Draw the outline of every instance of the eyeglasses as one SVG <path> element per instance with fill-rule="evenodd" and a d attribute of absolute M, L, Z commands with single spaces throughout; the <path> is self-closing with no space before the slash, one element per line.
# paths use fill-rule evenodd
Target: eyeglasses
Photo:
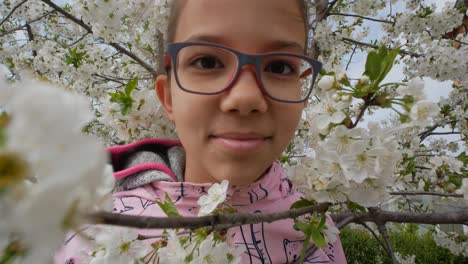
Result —
<path fill-rule="evenodd" d="M 311 93 L 316 78 L 322 67 L 321 63 L 309 57 L 292 53 L 276 52 L 254 55 L 246 54 L 218 44 L 193 42 L 170 43 L 166 48 L 165 66 L 168 73 L 171 67 L 171 60 L 174 64 L 174 71 L 176 82 L 181 89 L 190 93 L 206 95 L 212 95 L 221 93 L 229 89 L 238 77 L 243 65 L 254 65 L 256 72 L 257 83 L 265 95 L 275 100 L 288 103 L 297 103 L 305 101 Z"/>

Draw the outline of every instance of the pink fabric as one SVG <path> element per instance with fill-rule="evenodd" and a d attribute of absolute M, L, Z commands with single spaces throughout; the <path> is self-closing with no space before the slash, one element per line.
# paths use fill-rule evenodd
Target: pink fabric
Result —
<path fill-rule="evenodd" d="M 292 229 L 293 219 L 286 219 L 269 223 L 264 223 L 252 225 L 245 225 L 229 229 L 227 237 L 231 246 L 237 246 L 245 248 L 241 263 L 290 263 L 299 257 L 302 248 L 303 234 Z M 184 182 L 174 182 L 156 181 L 135 189 L 114 193 L 114 213 L 131 215 L 154 216 L 166 216 L 154 201 L 162 201 L 167 193 L 183 216 L 196 216 L 199 209 L 197 201 L 200 196 L 206 193 L 211 184 L 196 184 Z M 273 213 L 289 209 L 291 204 L 300 199 L 300 194 L 295 191 L 278 162 L 274 162 L 268 173 L 251 185 L 240 188 L 230 186 L 228 190 L 228 201 L 241 212 Z M 69 263 L 78 264 L 84 263 L 83 258 L 86 249 L 76 236 L 71 235 L 67 238 L 65 247 L 55 256 L 55 264 Z M 346 263 L 346 259 L 339 239 L 334 243 L 325 248 L 317 250 L 314 255 L 306 259 L 305 263 Z M 139 230 L 142 235 L 156 235 L 161 234 L 162 230 Z M 148 247 L 155 240 L 147 240 Z M 328 217 L 327 222 L 333 225 L 332 220 Z"/>

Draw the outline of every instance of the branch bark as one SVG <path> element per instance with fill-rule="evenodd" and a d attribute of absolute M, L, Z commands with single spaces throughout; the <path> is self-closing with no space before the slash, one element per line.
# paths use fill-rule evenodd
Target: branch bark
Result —
<path fill-rule="evenodd" d="M 434 196 L 449 197 L 462 198 L 465 196 L 461 194 L 449 194 L 432 192 L 414 191 L 399 191 L 397 192 L 390 192 L 390 195 L 412 195 L 429 195 Z"/>
<path fill-rule="evenodd" d="M 383 222 L 382 224 L 378 224 L 378 228 L 381 235 L 382 235 L 385 247 L 384 247 L 387 253 L 391 259 L 392 260 L 392 264 L 398 264 L 394 252 L 386 226 Z"/>
<path fill-rule="evenodd" d="M 272 214 L 250 213 L 238 213 L 223 215 L 214 215 L 202 217 L 146 217 L 99 212 L 98 213 L 83 215 L 86 222 L 97 224 L 102 224 L 123 226 L 146 229 L 183 228 L 193 229 L 210 226 L 216 229 L 223 229 L 246 224 L 254 224 L 264 222 L 271 222 L 288 218 L 295 218 L 313 212 L 322 212 L 328 209 L 332 205 L 329 203 L 323 203 L 319 204 Z M 352 222 L 356 223 L 371 222 L 384 224 L 388 222 L 403 223 L 436 224 L 465 224 L 468 220 L 468 210 L 455 212 L 437 213 L 397 212 L 386 211 L 378 208 L 370 208 L 368 212 L 346 212 L 336 215 L 332 215 L 333 220 L 337 223 L 344 222 L 339 226 L 342 227 Z"/>
<path fill-rule="evenodd" d="M 193 229 L 210 226 L 215 229 L 222 229 L 247 224 L 251 224 L 276 221 L 281 219 L 294 218 L 313 212 L 324 212 L 332 205 L 328 202 L 319 204 L 272 214 L 250 213 L 238 213 L 222 215 L 213 215 L 201 217 L 147 217 L 127 215 L 109 213 L 105 212 L 101 212 L 93 214 L 89 214 L 84 216 L 87 221 L 91 223 L 98 224 L 114 225 L 148 229 L 159 229 L 168 228 L 172 229 L 179 228 L 186 228 Z"/>
<path fill-rule="evenodd" d="M 355 213 L 349 212 L 341 213 L 343 214 L 333 215 L 332 217 L 335 222 L 338 222 L 347 217 L 354 214 L 354 218 L 353 222 L 358 223 L 364 222 L 385 223 L 389 222 L 402 223 L 406 223 L 429 224 L 433 225 L 438 224 L 462 224 L 468 221 L 468 210 L 460 211 L 456 212 L 434 213 L 401 212 L 395 212 L 387 211 L 376 208 L 375 207 L 372 211 Z"/>

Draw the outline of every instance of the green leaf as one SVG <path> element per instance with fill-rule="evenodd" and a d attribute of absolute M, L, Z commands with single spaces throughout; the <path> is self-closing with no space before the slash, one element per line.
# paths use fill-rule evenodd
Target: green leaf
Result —
<path fill-rule="evenodd" d="M 130 96 L 132 91 L 137 87 L 139 81 L 138 77 L 133 78 L 131 81 L 130 80 L 127 84 L 125 88 L 125 94 L 128 96 Z"/>
<path fill-rule="evenodd" d="M 305 207 L 317 204 L 316 201 L 312 200 L 309 200 L 302 198 L 301 199 L 297 201 L 291 205 L 290 209 L 296 209 Z"/>
<path fill-rule="evenodd" d="M 163 203 L 161 202 L 156 201 L 156 202 L 164 212 L 167 216 L 180 216 L 179 212 L 170 198 L 166 192 L 165 194 L 165 200 Z"/>
<path fill-rule="evenodd" d="M 78 52 L 78 47 L 76 47 L 72 49 L 68 49 L 68 54 L 66 54 L 66 63 L 69 65 L 73 65 L 76 69 L 80 67 L 83 63 L 83 59 L 84 59 L 86 55 L 86 51 L 82 52 Z"/>
<path fill-rule="evenodd" d="M 412 120 L 411 119 L 408 115 L 400 114 L 399 116 L 401 124 L 402 123 L 408 123 Z"/>
<path fill-rule="evenodd" d="M 132 108 L 134 101 L 132 97 L 121 91 L 118 91 L 114 93 L 108 93 L 111 98 L 110 101 L 113 102 L 118 103 L 120 106 L 122 115 L 126 115 Z"/>
<path fill-rule="evenodd" d="M 4 146 L 6 143 L 6 127 L 8 123 L 10 118 L 6 112 L 4 112 L 0 114 L 0 148 Z"/>
<path fill-rule="evenodd" d="M 465 166 L 468 164 L 468 157 L 467 152 L 462 152 L 462 154 L 461 152 L 457 158 L 458 160 L 462 161 Z"/>
<path fill-rule="evenodd" d="M 311 228 L 311 237 L 313 242 L 316 247 L 321 248 L 327 246 L 327 243 L 324 236 L 320 231 L 318 228 Z"/>
<path fill-rule="evenodd" d="M 394 49 L 389 51 L 385 46 L 381 46 L 378 51 L 373 51 L 369 52 L 367 58 L 366 62 L 364 75 L 367 75 L 372 82 L 372 87 L 371 91 L 375 92 L 378 90 L 378 86 L 380 83 L 386 76 L 393 66 L 395 58 L 399 54 L 400 50 L 398 49 Z"/>
<path fill-rule="evenodd" d="M 365 70 L 364 75 L 368 76 L 370 80 L 375 81 L 378 77 L 381 70 L 381 62 L 386 55 L 387 55 L 387 51 L 385 47 L 381 47 L 378 52 L 376 51 L 370 51 L 368 54 L 365 66 Z"/>
<path fill-rule="evenodd" d="M 318 229 L 321 230 L 324 226 L 326 222 L 326 215 L 324 212 L 321 216 L 321 218 L 320 222 L 318 226 Z"/>
<path fill-rule="evenodd" d="M 393 67 L 396 56 L 400 53 L 400 50 L 398 49 L 394 49 L 392 50 L 386 54 L 387 55 L 383 58 L 381 71 L 379 75 L 377 81 L 376 79 L 375 85 L 377 88 L 380 83 L 387 75 L 392 68 Z"/>
<path fill-rule="evenodd" d="M 354 212 L 358 211 L 365 212 L 366 212 L 366 208 L 356 203 L 351 201 L 347 201 L 347 204 L 348 208 Z"/>

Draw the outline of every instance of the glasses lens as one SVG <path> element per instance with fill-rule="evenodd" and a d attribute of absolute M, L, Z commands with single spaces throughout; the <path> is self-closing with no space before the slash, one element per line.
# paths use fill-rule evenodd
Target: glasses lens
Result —
<path fill-rule="evenodd" d="M 176 69 L 179 82 L 183 89 L 194 92 L 207 94 L 219 92 L 225 88 L 229 83 L 234 75 L 237 68 L 237 56 L 229 51 L 221 48 L 201 45 L 193 45 L 182 48 L 179 52 L 176 63 Z"/>
<path fill-rule="evenodd" d="M 297 101 L 305 99 L 309 94 L 312 87 L 312 83 L 314 75 L 313 67 L 307 60 L 291 55 L 272 55 L 270 56 L 264 57 L 261 67 L 262 71 L 261 74 L 261 78 L 265 88 L 270 95 L 275 98 L 280 100 Z"/>

